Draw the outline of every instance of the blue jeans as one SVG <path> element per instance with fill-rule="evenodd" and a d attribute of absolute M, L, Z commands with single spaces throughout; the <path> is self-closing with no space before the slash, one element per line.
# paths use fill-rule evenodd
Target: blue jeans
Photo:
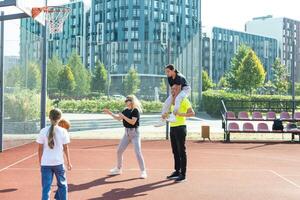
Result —
<path fill-rule="evenodd" d="M 51 187 L 53 180 L 53 175 L 55 175 L 57 180 L 57 184 L 58 188 L 55 195 L 55 199 L 60 200 L 67 200 L 67 189 L 68 191 L 67 184 L 66 175 L 65 170 L 63 165 L 60 165 L 56 166 L 41 166 L 42 186 L 42 200 L 48 200 L 50 199 L 50 195 Z"/>

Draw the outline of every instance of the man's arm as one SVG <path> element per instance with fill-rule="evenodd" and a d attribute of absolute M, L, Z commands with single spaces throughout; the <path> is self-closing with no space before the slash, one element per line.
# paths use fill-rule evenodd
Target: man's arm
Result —
<path fill-rule="evenodd" d="M 195 113 L 192 107 L 190 107 L 187 111 L 187 113 L 177 113 L 177 116 L 186 117 L 191 117 L 195 116 Z"/>

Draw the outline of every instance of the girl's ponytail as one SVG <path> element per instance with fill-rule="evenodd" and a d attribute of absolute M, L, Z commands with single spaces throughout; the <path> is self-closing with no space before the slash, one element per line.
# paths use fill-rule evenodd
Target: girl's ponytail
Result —
<path fill-rule="evenodd" d="M 52 109 L 49 114 L 49 117 L 51 121 L 51 124 L 48 135 L 48 147 L 49 145 L 50 149 L 53 149 L 55 144 L 54 141 L 55 134 L 54 129 L 55 125 L 57 124 L 60 119 L 62 115 L 62 113 L 60 109 L 54 108 L 56 109 Z"/>

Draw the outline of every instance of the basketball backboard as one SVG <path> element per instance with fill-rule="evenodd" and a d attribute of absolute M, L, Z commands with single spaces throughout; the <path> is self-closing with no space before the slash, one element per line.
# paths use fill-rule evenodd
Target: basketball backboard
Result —
<path fill-rule="evenodd" d="M 7 20 L 12 19 L 23 18 L 27 16 L 31 17 L 32 15 L 32 8 L 39 7 L 45 7 L 46 5 L 46 0 L 0 0 L 0 10 L 4 12 L 4 18 L 2 19 Z M 45 24 L 45 17 L 44 13 L 42 13 L 37 17 L 36 16 L 35 20 L 42 24 Z"/>

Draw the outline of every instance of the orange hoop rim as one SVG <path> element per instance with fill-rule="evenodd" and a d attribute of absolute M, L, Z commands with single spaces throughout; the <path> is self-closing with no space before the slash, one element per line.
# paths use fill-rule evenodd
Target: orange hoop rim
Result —
<path fill-rule="evenodd" d="M 60 6 L 46 6 L 44 7 L 38 7 L 32 8 L 32 17 L 35 18 L 41 13 L 43 12 L 46 13 L 56 13 L 54 12 L 61 13 L 69 13 L 71 10 L 71 8 Z"/>

